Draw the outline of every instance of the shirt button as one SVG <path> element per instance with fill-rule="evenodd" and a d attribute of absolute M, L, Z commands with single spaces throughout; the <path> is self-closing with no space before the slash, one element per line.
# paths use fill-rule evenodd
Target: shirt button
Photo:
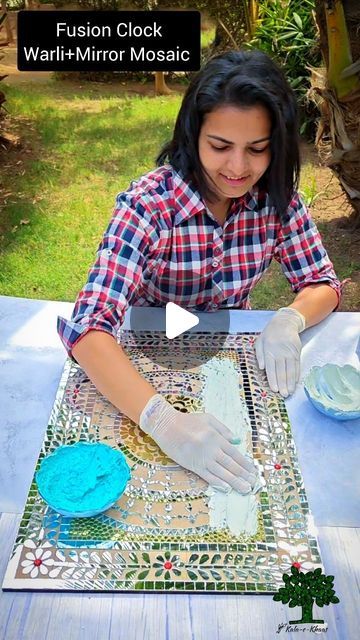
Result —
<path fill-rule="evenodd" d="M 217 303 L 212 303 L 211 306 L 214 310 L 215 309 L 218 307 Z"/>
<path fill-rule="evenodd" d="M 109 248 L 106 253 L 107 253 L 107 256 L 111 256 L 112 254 L 112 252 Z"/>
<path fill-rule="evenodd" d="M 219 261 L 217 260 L 213 260 L 212 265 L 213 267 L 217 267 L 219 265 Z"/>

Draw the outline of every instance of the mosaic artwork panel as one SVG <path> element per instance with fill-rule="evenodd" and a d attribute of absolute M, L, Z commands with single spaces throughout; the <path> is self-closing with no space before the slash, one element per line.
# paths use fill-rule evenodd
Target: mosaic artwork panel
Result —
<path fill-rule="evenodd" d="M 122 450 L 127 459 L 132 475 L 125 492 L 112 508 L 94 518 L 69 518 L 56 513 L 42 499 L 33 480 L 3 585 L 4 589 L 34 590 L 224 592 L 273 594 L 281 586 L 283 573 L 296 561 L 307 571 L 322 565 L 284 401 L 269 389 L 265 374 L 257 368 L 254 345 L 256 334 L 248 333 L 222 335 L 197 332 L 184 334 L 170 343 L 161 332 L 143 332 L 134 338 L 130 331 L 121 331 L 121 343 L 139 372 L 179 410 L 185 412 L 204 411 L 204 387 L 207 371 L 222 365 L 235 373 L 237 396 L 247 414 L 248 426 L 243 446 L 254 459 L 261 473 L 264 485 L 255 497 L 257 513 L 253 533 L 236 532 L 227 525 L 213 527 L 210 520 L 208 485 L 195 474 L 182 468 L 165 455 L 153 440 L 102 396 L 78 366 L 70 360 L 66 362 L 36 470 L 44 457 L 63 444 L 73 444 L 79 441 L 101 442 Z M 229 401 L 228 384 L 220 381 L 221 397 Z"/>

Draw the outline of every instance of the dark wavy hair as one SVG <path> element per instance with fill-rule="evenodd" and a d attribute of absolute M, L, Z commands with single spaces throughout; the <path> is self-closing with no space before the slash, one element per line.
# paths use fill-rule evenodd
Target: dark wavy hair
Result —
<path fill-rule="evenodd" d="M 199 157 L 198 142 L 200 132 L 205 115 L 224 105 L 246 108 L 261 104 L 267 109 L 271 119 L 271 160 L 268 168 L 258 182 L 259 189 L 264 190 L 269 194 L 270 203 L 282 218 L 288 206 L 299 181 L 300 163 L 297 105 L 294 94 L 283 72 L 271 58 L 259 50 L 233 50 L 211 58 L 192 80 L 184 96 L 176 121 L 172 138 L 162 149 L 156 159 L 157 167 L 167 162 L 177 170 L 181 171 L 185 179 L 191 182 L 201 195 L 211 202 L 217 201 L 217 194 L 211 189 Z"/>

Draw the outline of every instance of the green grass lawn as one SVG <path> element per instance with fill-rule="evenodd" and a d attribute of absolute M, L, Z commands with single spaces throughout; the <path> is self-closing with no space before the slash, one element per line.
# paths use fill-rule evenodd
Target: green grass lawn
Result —
<path fill-rule="evenodd" d="M 71 84 L 52 81 L 47 84 L 5 85 L 8 111 L 18 119 L 24 147 L 14 168 L 8 169 L 4 166 L 3 186 L 8 194 L 0 220 L 0 294 L 24 297 L 72 301 L 86 280 L 87 272 L 94 259 L 97 247 L 110 218 L 117 193 L 127 187 L 131 181 L 154 167 L 154 159 L 160 147 L 169 137 L 181 100 L 180 94 L 162 97 L 132 95 L 124 92 L 117 94 L 116 88 L 97 84 L 77 90 Z M 275 263 L 252 294 L 253 308 L 273 308 L 288 304 L 293 297 L 289 286 Z M 308 191 L 312 189 L 312 174 L 310 170 Z"/>
<path fill-rule="evenodd" d="M 131 180 L 152 169 L 158 148 L 170 136 L 170 128 L 178 110 L 180 95 L 163 98 L 115 96 L 102 97 L 90 89 L 76 96 L 46 86 L 34 84 L 31 89 L 6 87 L 8 109 L 12 114 L 23 117 L 22 135 L 31 137 L 32 152 L 19 167 L 19 174 L 6 176 L 6 189 L 12 193 L 3 212 L 1 224 L 0 290 L 2 294 L 65 300 L 73 300 L 82 285 L 114 206 L 116 194 L 128 186 Z M 21 224 L 21 220 L 30 220 L 29 224 Z"/>

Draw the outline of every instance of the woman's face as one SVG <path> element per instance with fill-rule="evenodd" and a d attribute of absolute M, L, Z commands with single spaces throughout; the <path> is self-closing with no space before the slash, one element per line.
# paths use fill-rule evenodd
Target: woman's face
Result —
<path fill-rule="evenodd" d="M 233 106 L 222 106 L 206 115 L 199 136 L 199 155 L 201 163 L 213 182 L 209 181 L 210 188 L 214 189 L 224 205 L 232 198 L 242 196 L 251 189 L 265 172 L 270 163 L 270 148 L 271 120 L 268 111 L 261 104 L 246 108 L 241 108 Z"/>

